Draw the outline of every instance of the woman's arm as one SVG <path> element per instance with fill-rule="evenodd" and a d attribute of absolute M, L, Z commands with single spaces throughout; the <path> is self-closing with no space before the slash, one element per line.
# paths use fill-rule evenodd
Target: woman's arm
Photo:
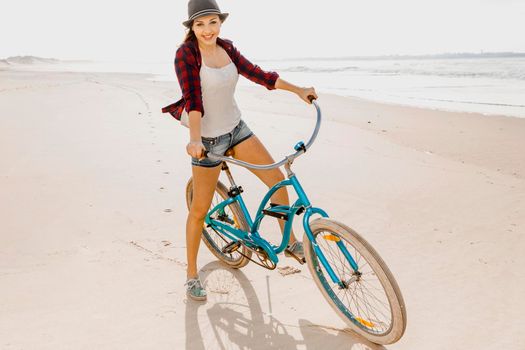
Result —
<path fill-rule="evenodd" d="M 175 60 L 175 70 L 184 99 L 185 103 L 184 107 L 187 113 L 191 111 L 201 111 L 201 118 L 204 114 L 202 98 L 202 92 L 200 82 L 200 69 L 198 65 L 197 59 L 191 49 L 186 44 L 177 49 Z"/>
<path fill-rule="evenodd" d="M 316 100 L 317 99 L 317 95 L 314 88 L 313 87 L 305 88 L 297 86 L 279 77 L 276 81 L 275 86 L 276 89 L 280 89 L 289 91 L 295 93 L 302 99 L 306 102 L 310 104 L 311 104 L 311 102 L 308 98 L 309 96 L 313 96 Z"/>
<path fill-rule="evenodd" d="M 201 112 L 197 111 L 190 111 L 188 115 L 189 126 L 190 134 L 190 141 L 201 141 L 201 119 L 202 115 Z"/>
<path fill-rule="evenodd" d="M 186 147 L 187 153 L 192 157 L 201 159 L 203 155 L 205 148 L 201 140 L 201 123 L 202 113 L 199 111 L 191 110 L 188 115 L 189 128 L 190 132 L 190 140 Z"/>
<path fill-rule="evenodd" d="M 236 66 L 240 74 L 252 81 L 265 87 L 270 90 L 275 89 L 281 89 L 290 91 L 295 93 L 302 99 L 309 104 L 311 103 L 307 96 L 313 96 L 317 99 L 317 95 L 313 87 L 305 88 L 299 87 L 280 78 L 278 72 L 269 72 L 262 70 L 259 66 L 254 64 L 244 57 L 234 45 L 231 41 L 224 41 L 229 45 L 230 55 Z"/>
<path fill-rule="evenodd" d="M 190 132 L 190 140 L 186 147 L 187 153 L 192 157 L 201 159 L 205 148 L 201 141 L 201 119 L 204 112 L 202 100 L 202 93 L 201 91 L 199 70 L 196 57 L 188 46 L 183 45 L 176 51 L 175 66 L 176 74 L 182 91 L 185 104 L 184 108 L 188 114 L 188 120 Z"/>

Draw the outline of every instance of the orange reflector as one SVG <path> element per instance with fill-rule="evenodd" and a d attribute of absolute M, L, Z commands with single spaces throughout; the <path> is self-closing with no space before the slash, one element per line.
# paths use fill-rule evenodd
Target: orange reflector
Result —
<path fill-rule="evenodd" d="M 339 242 L 340 240 L 341 239 L 336 236 L 332 235 L 324 235 L 323 238 L 330 241 Z"/>
<path fill-rule="evenodd" d="M 368 327 L 374 327 L 374 324 L 372 322 L 364 320 L 364 319 L 357 317 L 356 320 L 362 324 Z"/>

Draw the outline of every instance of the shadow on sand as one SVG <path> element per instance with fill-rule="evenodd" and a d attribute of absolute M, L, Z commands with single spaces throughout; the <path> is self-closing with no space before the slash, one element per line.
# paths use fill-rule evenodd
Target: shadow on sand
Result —
<path fill-rule="evenodd" d="M 285 325 L 271 315 L 266 314 L 262 311 L 258 297 L 252 285 L 242 271 L 228 268 L 216 261 L 203 266 L 200 274 L 201 280 L 208 290 L 208 301 L 203 303 L 187 301 L 185 314 L 186 350 L 233 349 L 253 349 L 278 350 L 303 349 L 316 350 L 324 348 L 329 349 L 350 349 L 354 350 L 363 349 L 377 350 L 386 348 L 369 342 L 356 334 L 341 330 L 335 330 L 316 325 L 306 319 L 298 319 L 298 325 Z M 300 329 L 300 336 L 297 331 L 294 336 L 290 335 L 288 329 Z"/>

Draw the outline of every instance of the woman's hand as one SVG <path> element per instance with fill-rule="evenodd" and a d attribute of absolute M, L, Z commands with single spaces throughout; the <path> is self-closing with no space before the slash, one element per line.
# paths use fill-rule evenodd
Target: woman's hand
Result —
<path fill-rule="evenodd" d="M 313 96 L 316 100 L 318 97 L 313 87 L 308 87 L 310 88 L 299 88 L 296 93 L 302 99 L 309 104 L 311 104 L 311 102 L 308 98 L 309 96 Z"/>
<path fill-rule="evenodd" d="M 205 148 L 201 141 L 191 141 L 187 144 L 186 149 L 188 154 L 193 157 L 198 159 L 202 159 L 203 157 L 203 153 L 205 150 Z"/>

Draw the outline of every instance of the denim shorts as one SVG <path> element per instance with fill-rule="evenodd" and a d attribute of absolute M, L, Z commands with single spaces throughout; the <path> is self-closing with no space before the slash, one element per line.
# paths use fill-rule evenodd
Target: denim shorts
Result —
<path fill-rule="evenodd" d="M 201 137 L 205 149 L 210 152 L 219 155 L 224 155 L 226 151 L 252 136 L 253 133 L 242 119 L 241 119 L 239 123 L 231 132 L 215 137 Z M 219 160 L 212 160 L 206 157 L 200 160 L 192 157 L 191 165 L 206 167 L 216 167 L 223 162 Z"/>

